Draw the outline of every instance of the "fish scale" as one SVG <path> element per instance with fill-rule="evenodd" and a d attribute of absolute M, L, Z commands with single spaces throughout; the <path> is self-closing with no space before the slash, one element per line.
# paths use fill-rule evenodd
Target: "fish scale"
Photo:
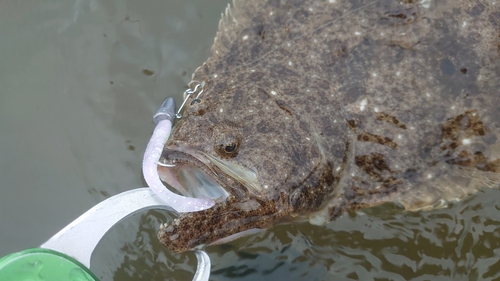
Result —
<path fill-rule="evenodd" d="M 182 215 L 171 225 L 166 225 L 157 233 L 161 242 L 174 251 L 181 252 L 206 245 L 248 230 L 266 228 L 283 221 L 309 220 L 312 224 L 324 224 L 348 212 L 389 202 L 400 204 L 409 210 L 431 209 L 445 206 L 446 202 L 460 199 L 482 187 L 497 187 L 500 182 L 499 105 L 500 99 L 500 6 L 495 1 L 459 0 L 438 1 L 354 0 L 349 1 L 277 0 L 236 1 L 223 14 L 210 56 L 194 73 L 190 87 L 204 85 L 196 103 L 188 103 L 162 153 L 163 162 L 170 163 L 182 158 L 198 160 L 181 162 L 174 168 L 158 167 L 166 182 L 175 177 L 175 171 L 198 165 L 198 171 L 217 171 L 209 174 L 197 173 L 198 177 L 212 177 L 222 186 L 196 187 L 222 189 L 230 195 L 225 198 L 216 198 L 217 204 L 211 209 Z"/>

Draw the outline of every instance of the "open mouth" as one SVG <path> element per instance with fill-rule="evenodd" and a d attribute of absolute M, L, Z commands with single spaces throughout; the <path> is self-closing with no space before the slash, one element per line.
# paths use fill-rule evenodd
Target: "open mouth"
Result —
<path fill-rule="evenodd" d="M 198 213 L 187 215 L 181 214 L 179 218 L 172 223 L 162 225 L 158 234 L 160 241 L 173 251 L 181 252 L 210 245 L 225 243 L 243 236 L 254 234 L 263 228 L 258 217 L 262 215 L 267 216 L 274 215 L 273 211 L 264 214 L 257 210 L 262 207 L 262 202 L 256 199 L 263 191 L 259 184 L 256 172 L 249 168 L 239 164 L 235 161 L 231 162 L 198 150 L 190 149 L 175 145 L 170 145 L 163 149 L 158 166 L 158 171 L 161 179 L 175 189 L 182 195 L 189 197 L 202 197 L 214 199 L 218 207 Z M 207 221 L 211 225 L 209 230 L 205 230 L 205 233 L 199 233 L 199 226 Z M 229 220 L 214 219 L 210 221 L 211 217 L 216 218 L 224 217 Z M 185 239 L 178 239 L 180 235 L 186 235 Z"/>
<path fill-rule="evenodd" d="M 172 146 L 163 150 L 159 163 L 159 172 L 160 178 L 185 196 L 200 198 L 207 198 L 224 200 L 231 194 L 237 196 L 243 196 L 248 193 L 257 193 L 262 190 L 257 179 L 257 175 L 254 171 L 219 158 L 200 152 L 193 151 L 177 147 Z"/>
<path fill-rule="evenodd" d="M 183 164 L 178 168 L 177 175 L 177 180 L 183 188 L 185 190 L 193 197 L 197 197 L 199 198 L 203 197 L 215 199 L 217 198 L 221 198 L 225 199 L 228 195 L 224 188 L 211 177 L 206 174 L 203 170 L 196 166 L 189 164 Z"/>
<path fill-rule="evenodd" d="M 200 155 L 193 156 L 193 154 L 184 152 L 177 149 L 165 149 L 159 162 L 159 172 L 160 178 L 178 191 L 182 195 L 190 197 L 220 199 L 226 199 L 229 194 L 216 179 L 217 175 L 209 166 L 210 162 Z"/>

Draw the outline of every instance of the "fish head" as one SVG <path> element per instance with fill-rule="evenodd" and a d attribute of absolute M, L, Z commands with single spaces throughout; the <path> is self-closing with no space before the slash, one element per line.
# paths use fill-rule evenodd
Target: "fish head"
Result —
<path fill-rule="evenodd" d="M 290 204 L 291 190 L 302 183 L 316 167 L 321 157 L 318 148 L 311 139 L 309 130 L 295 113 L 282 102 L 269 98 L 270 94 L 248 84 L 246 92 L 233 87 L 222 91 L 214 91 L 218 87 L 208 84 L 199 100 L 187 106 L 182 118 L 174 127 L 171 136 L 165 145 L 158 169 L 161 179 L 179 191 L 182 195 L 197 197 L 209 197 L 216 200 L 216 205 L 208 210 L 181 215 L 172 225 L 163 228 L 162 242 L 169 248 L 178 252 L 189 250 L 195 246 L 216 243 L 222 239 L 255 229 L 267 228 L 291 212 Z"/>

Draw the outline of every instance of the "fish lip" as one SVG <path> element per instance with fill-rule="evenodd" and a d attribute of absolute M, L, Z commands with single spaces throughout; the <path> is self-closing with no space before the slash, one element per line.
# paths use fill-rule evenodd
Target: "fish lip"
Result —
<path fill-rule="evenodd" d="M 164 162 L 158 164 L 162 166 L 171 167 L 176 166 L 184 164 L 189 164 L 197 166 L 202 168 L 206 173 L 205 168 L 216 175 L 209 160 L 201 154 L 195 153 L 194 154 L 194 150 L 183 148 L 179 146 L 169 146 L 164 149 L 159 160 Z"/>
<path fill-rule="evenodd" d="M 194 149 L 191 149 L 175 145 L 171 145 L 163 149 L 159 162 L 158 167 L 160 178 L 173 187 L 183 195 L 193 197 L 192 191 L 190 188 L 183 185 L 177 180 L 178 171 L 182 168 L 183 165 L 191 165 L 200 169 L 208 177 L 218 184 L 223 195 L 211 198 L 219 200 L 224 200 L 234 191 L 234 187 L 230 186 L 227 179 L 232 177 L 222 171 L 201 153 Z M 231 182 L 237 182 L 233 179 L 228 181 Z"/>

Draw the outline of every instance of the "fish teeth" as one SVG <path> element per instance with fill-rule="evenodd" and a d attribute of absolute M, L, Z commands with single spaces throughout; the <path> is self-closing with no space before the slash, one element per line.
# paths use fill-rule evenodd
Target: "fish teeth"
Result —
<path fill-rule="evenodd" d="M 166 223 L 164 223 L 160 225 L 159 232 L 166 233 L 170 233 L 174 231 L 175 229 L 174 225 L 169 225 Z"/>
<path fill-rule="evenodd" d="M 165 232 L 168 233 L 173 232 L 174 231 L 174 227 L 175 226 L 172 225 L 168 226 L 166 229 L 165 227 Z"/>
<path fill-rule="evenodd" d="M 159 230 L 161 231 L 165 230 L 168 226 L 168 224 L 167 223 L 163 223 L 162 225 L 161 223 Z"/>

